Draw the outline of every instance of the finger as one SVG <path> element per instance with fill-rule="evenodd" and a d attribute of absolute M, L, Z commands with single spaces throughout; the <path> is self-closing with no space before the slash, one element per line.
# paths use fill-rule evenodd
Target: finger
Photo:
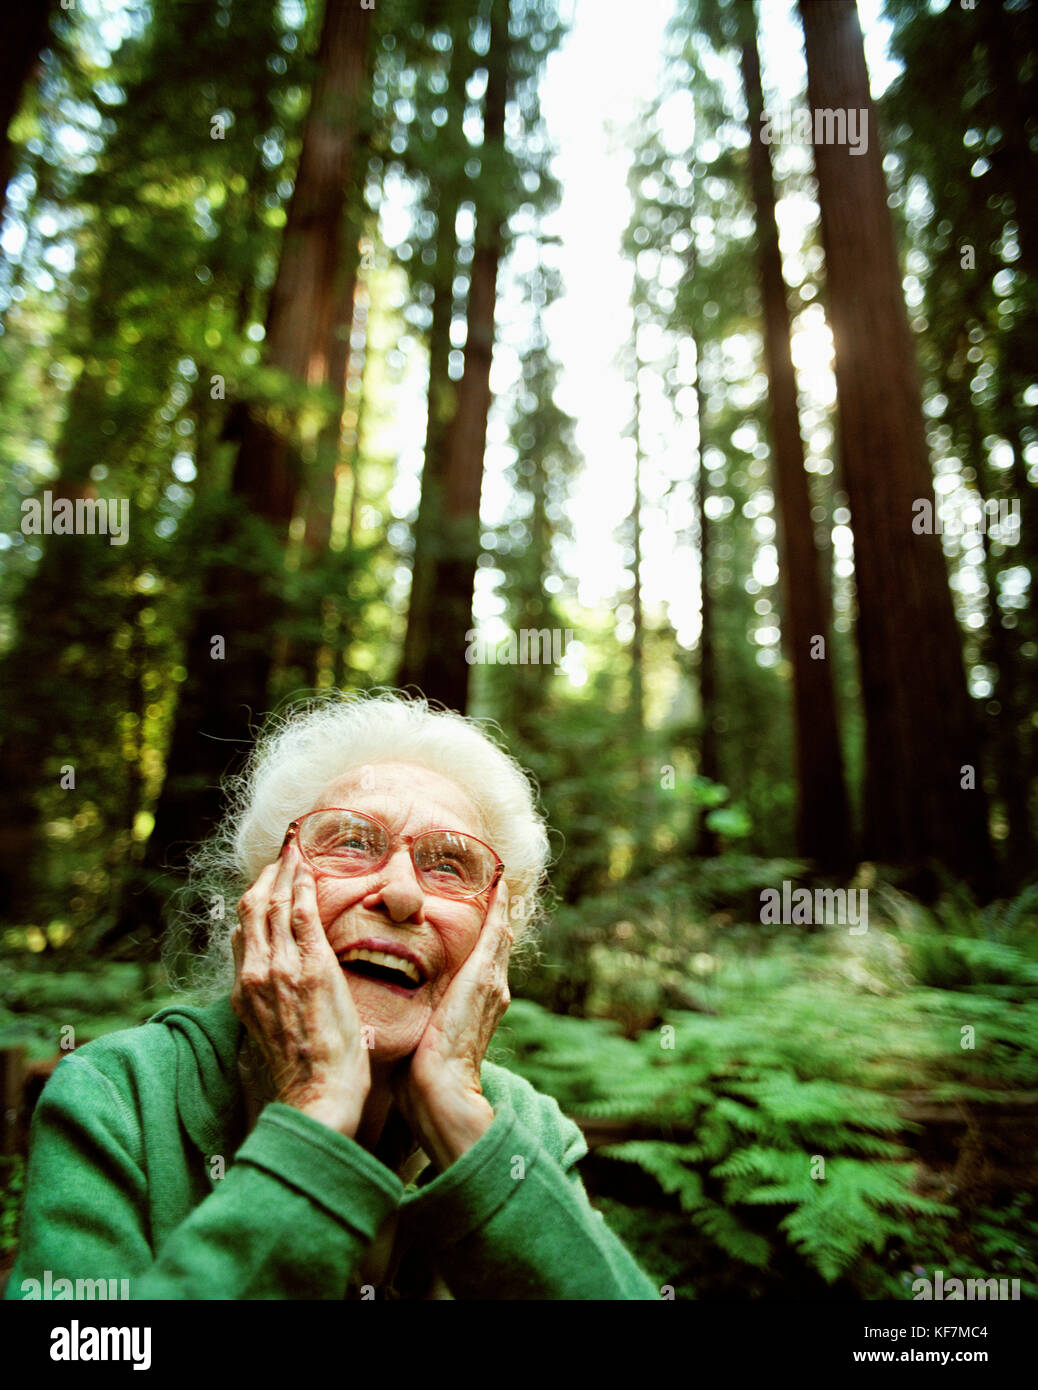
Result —
<path fill-rule="evenodd" d="M 486 906 L 478 937 L 470 955 L 475 951 L 486 936 L 493 934 L 493 925 L 507 899 L 501 889 L 501 880 L 497 881 L 490 890 L 486 902 Z"/>
<path fill-rule="evenodd" d="M 494 918 L 492 931 L 485 933 L 488 937 L 487 949 L 491 959 L 491 970 L 507 994 L 507 980 L 510 955 L 514 942 L 514 935 L 506 908 L 507 896 L 503 894 L 500 902 L 501 910 Z"/>
<path fill-rule="evenodd" d="M 280 866 L 279 858 L 264 866 L 254 882 L 238 902 L 239 920 L 245 915 L 255 913 L 264 907 L 269 892 Z"/>
<path fill-rule="evenodd" d="M 523 899 L 510 897 L 507 888 L 502 884 L 500 895 L 497 901 L 495 919 L 500 924 L 501 932 L 512 944 L 515 938 L 512 917 L 513 905 L 521 913 L 524 905 Z"/>
<path fill-rule="evenodd" d="M 500 912 L 503 904 L 507 901 L 500 877 L 494 884 L 489 895 L 485 917 L 484 924 L 493 920 L 495 914 Z"/>
<path fill-rule="evenodd" d="M 507 961 L 515 940 L 513 931 L 507 917 L 504 917 L 501 922 L 499 931 L 495 943 L 495 953 L 497 959 Z"/>
<path fill-rule="evenodd" d="M 489 955 L 496 957 L 504 947 L 509 947 L 514 939 L 508 913 L 508 895 L 504 892 L 495 903 L 488 914 L 484 928 L 481 933 L 481 942 Z"/>
<path fill-rule="evenodd" d="M 243 950 L 243 932 L 241 926 L 237 924 L 231 930 L 229 938 L 234 966 L 234 981 L 231 994 L 232 1005 L 237 1013 L 237 1000 L 240 996 L 240 980 Z"/>
<path fill-rule="evenodd" d="M 506 917 L 500 910 L 493 918 L 489 917 L 459 974 L 476 986 L 498 977 L 507 978 L 507 963 L 512 943 L 512 934 Z M 502 898 L 501 909 L 505 905 Z"/>
<path fill-rule="evenodd" d="M 309 866 L 299 855 L 293 885 L 293 904 L 291 916 L 291 928 L 300 951 L 321 955 L 323 946 L 330 951 L 318 908 L 315 878 Z"/>
<path fill-rule="evenodd" d="M 511 931 L 510 910 L 511 901 L 506 888 L 502 886 L 499 895 L 495 901 L 492 920 L 497 923 L 504 929 Z"/>
<path fill-rule="evenodd" d="M 278 872 L 271 890 L 267 914 L 271 963 L 281 969 L 291 971 L 298 961 L 298 952 L 292 930 L 292 915 L 295 877 L 300 855 L 294 844 L 287 844 L 280 858 Z"/>
<path fill-rule="evenodd" d="M 514 939 L 509 916 L 509 896 L 503 888 L 488 914 L 486 926 L 483 935 L 488 938 L 488 948 L 495 953 L 500 952 L 503 943 L 507 943 L 509 947 Z"/>
<path fill-rule="evenodd" d="M 507 986 L 510 955 L 514 941 L 514 937 L 507 919 L 503 919 L 501 930 L 496 937 L 493 961 L 493 968 L 498 979 L 507 994 Z"/>
<path fill-rule="evenodd" d="M 274 861 L 263 869 L 252 886 L 238 903 L 238 917 L 241 930 L 239 972 L 255 972 L 265 963 L 268 953 L 266 910 L 269 895 L 279 869 L 278 861 Z"/>

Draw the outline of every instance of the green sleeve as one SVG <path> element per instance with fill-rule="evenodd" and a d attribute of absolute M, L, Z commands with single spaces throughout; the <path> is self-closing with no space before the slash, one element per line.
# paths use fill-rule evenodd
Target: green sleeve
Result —
<path fill-rule="evenodd" d="M 658 1300 L 659 1293 L 616 1235 L 592 1207 L 574 1164 L 588 1150 L 576 1126 L 560 1114 L 538 1140 L 512 1109 L 503 1107 L 478 1142 L 401 1209 L 401 1229 L 422 1243 L 456 1299 L 620 1300 Z"/>
<path fill-rule="evenodd" d="M 348 1282 L 387 1214 L 397 1206 L 404 1190 L 398 1179 L 351 1139 L 280 1103 L 269 1104 L 215 1187 L 154 1251 L 149 1234 L 149 1186 L 163 1182 L 161 1155 L 144 1168 L 141 1134 L 134 1110 L 111 1080 L 85 1059 L 70 1057 L 61 1063 L 43 1091 L 34 1116 L 19 1254 L 6 1289 L 6 1298 L 23 1298 L 22 1279 L 40 1279 L 49 1268 L 53 1278 L 130 1279 L 130 1297 L 141 1299 L 343 1299 Z"/>

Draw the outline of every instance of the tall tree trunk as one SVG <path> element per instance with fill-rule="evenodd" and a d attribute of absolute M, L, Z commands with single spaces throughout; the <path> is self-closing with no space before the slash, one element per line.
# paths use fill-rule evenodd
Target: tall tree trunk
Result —
<path fill-rule="evenodd" d="M 78 535 L 47 535 L 41 558 L 20 596 L 17 635 L 3 661 L 0 701 L 0 915 L 11 921 L 31 919 L 41 845 L 39 796 L 49 762 L 67 735 L 67 690 L 70 677 L 69 648 L 78 645 L 103 650 L 110 641 L 119 616 L 104 596 L 114 570 L 126 562 L 126 551 L 88 545 Z M 99 493 L 89 474 L 97 461 L 97 425 L 104 406 L 104 379 L 83 370 L 71 390 L 67 416 L 54 451 L 58 477 L 46 487 L 55 500 L 94 498 Z M 95 344 L 115 341 L 116 312 L 102 292 L 90 301 L 87 337 Z M 99 281 L 103 286 L 127 249 L 122 229 L 115 227 L 105 243 Z M 126 416 L 126 431 L 141 425 Z M 84 679 L 72 664 L 72 678 Z"/>
<path fill-rule="evenodd" d="M 656 780 L 645 756 L 644 661 L 644 617 L 642 599 L 642 476 L 643 458 L 641 424 L 641 392 L 639 379 L 640 363 L 637 346 L 637 324 L 635 320 L 633 341 L 634 413 L 632 430 L 635 460 L 632 510 L 630 515 L 631 539 L 633 553 L 631 598 L 633 631 L 631 645 L 631 723 L 635 746 L 639 800 L 641 804 L 640 824 L 632 829 L 632 839 L 640 852 L 648 852 L 652 842 Z"/>
<path fill-rule="evenodd" d="M 457 246 L 456 221 L 461 201 L 466 85 L 477 61 L 466 49 L 463 32 L 456 27 L 447 69 L 448 85 L 445 100 L 449 117 L 444 128 L 460 146 L 448 152 L 449 165 L 438 190 L 432 314 L 428 343 L 429 375 L 427 394 L 427 419 L 419 509 L 413 530 L 413 561 L 406 631 L 397 682 L 400 687 L 422 686 L 431 645 L 436 641 L 433 609 L 438 562 L 444 539 L 444 494 L 449 426 L 457 408 L 457 394 L 449 376 L 450 334 L 454 305 L 454 284 Z M 433 4 L 428 21 L 440 20 L 439 4 Z"/>
<path fill-rule="evenodd" d="M 108 741 L 103 696 L 94 696 L 97 662 L 89 654 L 107 651 L 119 626 L 128 620 L 126 585 L 117 581 L 120 570 L 136 563 L 137 523 L 134 519 L 128 548 L 86 545 L 77 536 L 48 535 L 43 555 L 18 600 L 18 635 L 4 659 L 0 687 L 0 913 L 29 921 L 38 906 L 34 882 L 41 857 L 39 794 L 50 763 L 60 749 L 82 745 L 91 720 L 98 722 L 97 740 Z M 86 368 L 78 373 L 54 453 L 58 477 L 47 488 L 56 499 L 93 497 L 98 493 L 90 475 L 99 458 L 101 423 L 107 420 L 125 458 L 147 434 L 151 411 L 138 397 L 107 395 L 108 376 Z M 91 276 L 87 317 L 74 336 L 73 349 L 86 360 L 119 357 L 126 349 L 120 331 L 126 294 L 140 289 L 125 268 L 140 263 L 131 226 L 109 221 L 99 213 L 99 268 Z M 129 159 L 141 123 L 150 120 L 168 59 L 166 45 L 177 19 L 159 14 L 152 32 L 149 60 L 130 89 L 113 143 L 116 168 Z M 250 188 L 228 201 L 222 210 L 220 234 L 206 258 L 216 287 L 224 288 L 233 262 L 243 254 L 242 222 L 263 185 L 260 151 L 253 149 L 243 169 Z M 213 410 L 205 364 L 201 361 L 195 399 L 205 392 L 204 405 L 196 406 L 196 510 L 208 487 L 204 453 L 209 442 L 204 412 Z M 266 129 L 271 90 L 260 82 L 254 91 L 250 130 Z M 250 29 L 273 39 L 274 0 L 252 9 Z M 221 60 L 201 33 L 190 50 L 214 77 Z M 74 731 L 69 730 L 69 689 L 77 691 L 81 711 Z M 46 189 L 46 165 L 41 165 L 37 194 Z M 130 769 L 125 776 L 131 784 L 137 773 Z"/>
<path fill-rule="evenodd" d="M 0 21 L 0 224 L 5 213 L 7 188 L 13 172 L 13 153 L 8 131 L 21 103 L 23 93 L 33 69 L 49 37 L 50 16 L 56 0 L 19 0 L 14 4 L 7 6 Z"/>
<path fill-rule="evenodd" d="M 440 190 L 438 207 L 432 321 L 429 333 L 429 377 L 427 395 L 427 422 L 419 509 L 413 532 L 414 551 L 406 633 L 398 682 L 401 687 L 422 683 L 430 647 L 437 638 L 431 629 L 437 554 L 443 538 L 443 492 L 449 422 L 457 401 L 448 373 L 456 244 L 456 221 L 460 200 L 457 190 L 449 186 Z"/>
<path fill-rule="evenodd" d="M 1007 832 L 1004 844 L 1004 888 L 1014 892 L 1033 872 L 1035 845 L 1030 813 L 1031 764 L 1028 676 L 1021 651 L 1026 639 L 1020 628 L 1006 629 L 998 600 L 998 566 L 987 531 L 982 535 L 985 577 L 988 590 L 988 622 L 983 638 L 982 655 L 992 663 L 996 676 L 992 693 L 999 706 L 997 715 L 989 718 L 989 743 L 997 773 L 997 784 L 1003 800 Z M 976 485 L 984 503 L 1004 499 L 1007 483 L 1018 485 L 1015 464 L 1008 477 L 996 481 L 983 440 L 986 431 L 978 418 L 978 411 L 962 379 L 953 382 L 945 377 L 940 388 L 952 402 L 957 392 L 967 396 L 962 414 L 966 421 L 966 458 L 972 460 L 977 476 Z M 996 401 L 996 414 L 1004 419 L 1006 410 L 1012 411 L 1012 390 Z M 1007 440 L 1011 448 L 1023 448 L 1019 437 Z"/>
<path fill-rule="evenodd" d="M 172 846 L 192 842 L 211 829 L 220 814 L 219 778 L 251 741 L 254 719 L 265 707 L 273 654 L 274 626 L 282 605 L 281 564 L 300 484 L 300 463 L 294 423 L 254 409 L 246 414 L 231 482 L 231 498 L 213 541 L 216 557 L 206 568 L 186 655 L 187 679 L 178 704 L 163 787 L 146 858 L 150 868 L 164 866 Z M 317 61 L 317 70 L 279 264 L 266 319 L 266 364 L 304 386 L 327 384 L 343 255 L 342 224 L 364 93 L 370 12 L 343 0 L 327 0 Z"/>
<path fill-rule="evenodd" d="M 641 437 L 641 395 L 639 381 L 640 364 L 637 349 L 637 326 L 635 325 L 634 368 L 634 404 L 633 437 L 635 457 L 634 493 L 630 518 L 633 555 L 632 564 L 633 581 L 632 586 L 633 634 L 631 646 L 631 696 L 633 725 L 636 738 L 640 741 L 645 734 L 644 693 L 644 640 L 641 586 L 642 552 L 641 475 L 643 460 Z"/>
<path fill-rule="evenodd" d="M 779 516 L 780 567 L 785 604 L 783 631 L 793 670 L 795 747 L 798 806 L 796 839 L 798 855 L 814 860 L 824 869 L 841 870 L 853 864 L 850 821 L 832 675 L 828 613 L 820 581 L 797 401 L 796 381 L 791 352 L 790 321 L 779 246 L 773 177 L 769 153 L 760 136 L 763 101 L 753 5 L 741 8 L 741 67 L 750 136 L 750 174 L 756 222 L 774 467 Z"/>
<path fill-rule="evenodd" d="M 344 454 L 343 441 L 350 367 L 364 361 L 364 353 L 353 348 L 354 306 L 361 261 L 356 213 L 345 218 L 343 233 L 344 250 L 327 349 L 327 384 L 334 393 L 338 407 L 330 411 L 317 433 L 312 459 L 308 461 L 303 517 L 304 528 L 299 560 L 305 608 L 299 625 L 285 643 L 285 659 L 278 664 L 288 668 L 299 677 L 298 684 L 318 686 L 320 672 L 328 666 L 330 654 L 325 640 L 328 628 L 338 623 L 337 588 L 349 586 L 350 565 L 344 563 L 339 574 L 324 574 L 319 608 L 312 598 L 312 591 L 329 551 L 338 483 Z M 354 405 L 361 399 L 354 393 Z"/>
<path fill-rule="evenodd" d="M 799 0 L 807 57 L 809 100 L 813 109 L 865 113 L 867 150 L 833 142 L 814 146 L 826 264 L 829 314 L 834 336 L 842 463 L 852 516 L 859 611 L 857 629 L 866 724 L 864 852 L 870 858 L 914 868 L 920 891 L 937 888 L 927 871 L 939 866 L 970 881 L 983 897 L 992 889 L 992 863 L 977 728 L 965 682 L 960 637 L 952 606 L 939 536 L 913 533 L 914 501 L 933 497 L 914 351 L 904 300 L 859 23 L 853 0 Z"/>
<path fill-rule="evenodd" d="M 491 402 L 490 373 L 493 348 L 497 274 L 502 244 L 500 194 L 493 185 L 483 206 L 477 208 L 477 222 L 467 310 L 467 332 L 463 374 L 457 390 L 457 407 L 448 431 L 443 478 L 443 544 L 435 555 L 431 588 L 436 630 L 413 680 L 427 697 L 463 712 L 467 704 L 469 667 L 465 660 L 466 634 L 471 625 L 473 588 L 479 550 L 479 514 L 488 413 Z M 501 177 L 505 168 L 504 124 L 509 64 L 508 48 L 509 0 L 493 0 L 490 17 L 490 44 L 486 59 L 488 79 L 484 110 L 484 165 Z"/>
<path fill-rule="evenodd" d="M 1027 125 L 1035 113 L 1028 109 L 1021 63 L 1023 57 L 1025 70 L 1033 56 L 1036 19 L 1032 6 L 1009 13 L 1001 0 L 977 6 L 977 23 L 986 47 L 992 99 L 997 105 L 1004 141 L 995 156 L 1013 198 L 1021 265 L 1033 282 L 1038 278 L 1038 189 L 1034 175 L 1034 157 Z M 1018 48 L 1014 37 L 1022 41 Z"/>
<path fill-rule="evenodd" d="M 531 503 L 529 523 L 530 544 L 525 557 L 530 567 L 524 577 L 519 596 L 516 627 L 539 629 L 555 625 L 557 619 L 544 586 L 551 564 L 550 523 L 547 516 L 548 494 L 548 478 L 545 462 L 544 444 L 539 439 L 531 451 L 532 472 L 528 481 Z M 543 736 L 549 688 L 554 672 L 546 664 L 533 664 L 510 668 L 508 685 L 512 698 L 512 726 L 524 742 L 536 747 Z M 534 434 L 542 433 L 535 418 L 530 424 Z M 546 408 L 550 402 L 540 393 L 540 400 Z M 536 388 L 528 383 L 527 390 Z"/>
<path fill-rule="evenodd" d="M 541 267 L 523 280 L 522 293 L 544 300 L 536 315 L 530 337 L 531 347 L 522 365 L 520 411 L 513 417 L 511 433 L 519 459 L 518 493 L 528 498 L 527 542 L 505 561 L 509 615 L 513 630 L 557 628 L 561 620 L 546 585 L 553 570 L 553 524 L 549 516 L 550 499 L 559 486 L 551 481 L 548 472 L 563 471 L 572 455 L 567 419 L 552 399 L 557 382 L 557 368 L 548 351 L 542 314 L 555 297 L 551 279 Z M 492 699 L 509 704 L 510 720 L 506 727 L 528 749 L 543 750 L 551 722 L 550 704 L 552 687 L 557 677 L 557 668 L 540 662 L 508 667 L 494 684 Z"/>
<path fill-rule="evenodd" d="M 1030 815 L 1030 762 L 1028 733 L 1030 700 L 1022 681 L 1019 634 L 1006 631 L 997 600 L 999 573 L 988 536 L 983 537 L 984 569 L 989 595 L 987 645 L 996 674 L 993 692 L 1000 708 L 992 720 L 991 743 L 998 768 L 998 786 L 1003 798 L 1007 832 L 1004 850 L 1004 887 L 1012 893 L 1034 874 L 1035 844 Z"/>
<path fill-rule="evenodd" d="M 715 722 L 717 710 L 716 676 L 715 623 L 713 600 L 709 586 L 711 527 L 706 505 L 709 495 L 709 484 L 705 459 L 705 397 L 702 386 L 702 350 L 700 341 L 694 337 L 696 357 L 695 395 L 697 430 L 697 463 L 695 491 L 700 577 L 701 627 L 696 665 L 700 711 L 700 731 L 698 743 L 698 775 L 715 783 L 720 782 L 720 760 Z M 702 809 L 700 815 L 696 838 L 696 854 L 708 857 L 719 853 L 718 835 L 707 825 L 708 810 Z M 693 253 L 690 269 L 694 275 L 695 258 Z"/>

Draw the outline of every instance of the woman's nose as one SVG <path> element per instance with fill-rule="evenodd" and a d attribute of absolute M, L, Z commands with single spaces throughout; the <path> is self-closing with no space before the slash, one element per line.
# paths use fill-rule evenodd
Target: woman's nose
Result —
<path fill-rule="evenodd" d="M 413 863 L 406 847 L 402 846 L 391 857 L 379 872 L 377 885 L 363 901 L 366 907 L 375 907 L 380 903 L 384 905 L 393 921 L 400 922 L 409 920 L 422 921 L 425 895 L 417 879 Z"/>

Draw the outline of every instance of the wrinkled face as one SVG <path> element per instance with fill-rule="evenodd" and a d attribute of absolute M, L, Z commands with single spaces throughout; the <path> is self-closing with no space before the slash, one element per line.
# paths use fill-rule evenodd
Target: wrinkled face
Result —
<path fill-rule="evenodd" d="M 487 839 L 479 814 L 467 796 L 451 781 L 420 766 L 404 763 L 381 763 L 355 770 L 328 784 L 312 809 L 339 807 L 369 814 L 384 823 L 394 838 L 394 848 L 386 864 L 374 873 L 345 878 L 315 872 L 318 907 L 328 940 L 341 963 L 362 1023 L 373 1028 L 372 1061 L 392 1062 L 413 1053 L 439 1000 L 475 946 L 488 911 L 491 890 L 472 900 L 449 899 L 426 891 L 417 878 L 407 846 L 396 839 L 431 829 L 446 829 Z M 377 962 L 342 961 L 347 951 L 364 943 L 369 953 L 398 946 L 417 958 L 423 981 L 414 991 L 380 978 Z"/>

